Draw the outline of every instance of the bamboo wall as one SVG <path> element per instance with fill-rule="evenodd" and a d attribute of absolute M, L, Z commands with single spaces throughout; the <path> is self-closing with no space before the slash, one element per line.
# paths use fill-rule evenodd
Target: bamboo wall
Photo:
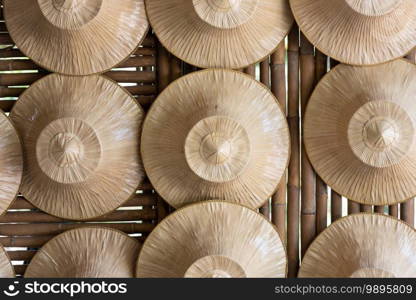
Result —
<path fill-rule="evenodd" d="M 362 211 L 385 213 L 399 217 L 414 226 L 414 199 L 410 200 L 405 204 L 386 207 L 363 206 L 347 200 L 329 189 L 314 171 L 305 153 L 301 137 L 302 117 L 310 95 L 320 78 L 337 63 L 315 49 L 299 31 L 295 24 L 286 40 L 280 44 L 275 53 L 260 63 L 241 70 L 266 84 L 278 98 L 286 113 L 291 133 L 291 158 L 286 176 L 280 184 L 278 191 L 260 211 L 276 225 L 282 238 L 286 241 L 289 263 L 289 277 L 296 276 L 301 256 L 317 235 L 326 228 L 327 224 L 345 215 Z M 52 237 L 68 229 L 94 224 L 99 224 L 120 229 L 142 241 L 158 222 L 172 210 L 155 193 L 150 183 L 146 180 L 134 198 L 126 203 L 123 207 L 108 215 L 87 223 L 68 221 L 53 217 L 41 212 L 20 196 L 5 215 L 0 217 L 0 243 L 5 246 L 15 266 L 16 274 L 22 274 L 36 250 Z M 131 58 L 118 67 L 105 74 L 126 87 L 138 100 L 146 111 L 157 96 L 170 82 L 181 76 L 198 69 L 183 62 L 171 55 L 161 46 L 153 35 L 149 34 L 143 44 Z M 0 108 L 8 113 L 18 97 L 30 84 L 48 73 L 26 57 L 15 47 L 8 33 L 1 13 L 0 18 Z M 414 52 L 408 58 L 414 61 L 416 57 Z"/>

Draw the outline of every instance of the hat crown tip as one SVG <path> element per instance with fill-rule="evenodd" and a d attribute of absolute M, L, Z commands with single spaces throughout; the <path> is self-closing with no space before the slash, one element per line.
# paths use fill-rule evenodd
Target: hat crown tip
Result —
<path fill-rule="evenodd" d="M 379 117 L 375 117 L 367 122 L 364 128 L 364 137 L 369 146 L 375 148 L 380 149 L 384 149 L 388 147 L 395 142 L 399 135 L 399 133 L 396 127 L 393 122 L 386 118 Z"/>
<path fill-rule="evenodd" d="M 198 259 L 192 263 L 183 276 L 186 278 L 243 278 L 247 277 L 246 272 L 240 264 L 234 260 L 226 256 L 220 255 L 209 255 Z"/>
<path fill-rule="evenodd" d="M 250 1 L 246 0 L 193 0 L 193 6 L 195 11 L 199 18 L 208 24 L 217 28 L 224 29 L 231 29 L 242 25 L 249 21 L 254 14 L 258 5 L 259 0 L 254 0 Z"/>
<path fill-rule="evenodd" d="M 365 1 L 361 0 L 344 0 L 347 5 L 356 12 L 363 15 L 368 16 L 381 16 L 386 15 L 398 8 L 401 4 L 403 0 L 369 0 Z"/>
<path fill-rule="evenodd" d="M 103 0 L 37 0 L 41 11 L 45 19 L 53 25 L 62 29 L 78 29 L 94 20 L 99 14 L 103 4 Z"/>

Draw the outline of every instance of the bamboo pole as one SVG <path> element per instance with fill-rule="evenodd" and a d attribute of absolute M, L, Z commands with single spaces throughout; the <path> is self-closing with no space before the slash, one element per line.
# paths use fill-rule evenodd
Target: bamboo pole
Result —
<path fill-rule="evenodd" d="M 156 82 L 157 78 L 156 73 L 152 71 L 111 71 L 104 74 L 113 80 L 118 82 L 131 83 L 143 82 L 146 83 Z"/>
<path fill-rule="evenodd" d="M 301 185 L 302 187 L 301 194 L 301 252 L 303 256 L 310 244 L 314 239 L 316 235 L 316 176 L 311 164 L 307 156 L 304 144 L 302 138 L 301 167 Z M 315 79 L 315 70 L 314 47 L 301 32 L 300 47 L 301 93 L 301 103 L 302 125 L 308 101 L 312 92 Z"/>
<path fill-rule="evenodd" d="M 393 205 L 389 206 L 389 215 L 395 217 L 395 218 L 399 218 L 399 205 L 397 204 L 395 205 Z"/>
<path fill-rule="evenodd" d="M 291 30 L 289 35 L 288 46 L 288 119 L 291 137 L 291 157 L 288 169 L 288 210 L 287 237 L 288 269 L 288 277 L 296 277 L 299 266 L 299 217 L 300 195 L 300 155 L 299 102 L 299 30 L 296 23 Z"/>
<path fill-rule="evenodd" d="M 400 207 L 400 219 L 404 221 L 413 227 L 414 226 L 415 212 L 414 213 L 415 209 L 414 199 L 411 199 L 406 202 L 401 204 Z"/>
<path fill-rule="evenodd" d="M 360 204 L 360 212 L 372 213 L 373 211 L 373 207 L 369 205 L 364 205 Z"/>
<path fill-rule="evenodd" d="M 159 94 L 161 92 L 169 85 L 170 81 L 170 72 L 169 55 L 168 51 L 159 43 L 158 42 L 157 63 L 157 68 L 156 66 L 157 71 L 158 85 L 158 90 Z"/>
<path fill-rule="evenodd" d="M 348 201 L 348 215 L 353 214 L 359 213 L 360 211 L 360 205 L 357 203 L 353 201 L 349 200 Z"/>
<path fill-rule="evenodd" d="M 8 253 L 10 260 L 15 260 L 30 261 L 36 253 L 36 251 L 32 250 L 28 250 L 30 251 L 8 251 Z"/>
<path fill-rule="evenodd" d="M 279 45 L 276 51 L 272 54 L 270 59 L 271 87 L 272 92 L 278 99 L 283 111 L 287 116 L 287 109 L 286 78 L 286 52 L 285 39 Z M 285 172 L 280 183 L 279 184 L 277 192 L 272 196 L 271 203 L 271 217 L 272 223 L 276 226 L 281 237 L 284 243 L 286 243 L 286 196 L 287 172 Z"/>
<path fill-rule="evenodd" d="M 38 248 L 42 246 L 52 238 L 55 236 L 53 235 L 45 235 L 41 236 L 16 236 L 0 237 L 0 244 L 1 244 L 5 247 L 21 247 Z"/>
<path fill-rule="evenodd" d="M 27 267 L 26 263 L 25 265 L 15 265 L 14 267 L 16 275 L 17 274 L 22 274 L 22 276 L 25 272 Z"/>
<path fill-rule="evenodd" d="M 331 190 L 331 222 L 333 222 L 337 220 L 342 217 L 342 196 L 334 191 L 335 190 Z"/>
<path fill-rule="evenodd" d="M 316 174 L 316 230 L 318 234 L 322 232 L 327 226 L 328 218 L 328 190 L 327 186 L 321 178 Z M 323 54 L 323 53 L 316 49 L 315 51 L 316 53 L 315 63 L 316 85 L 327 72 L 327 56 Z"/>
<path fill-rule="evenodd" d="M 266 59 L 261 62 L 260 63 L 260 81 L 269 88 L 270 88 L 270 57 L 267 57 Z M 270 199 L 259 209 L 260 213 L 264 215 L 268 220 L 270 220 L 271 214 L 270 207 L 271 201 Z"/>
<path fill-rule="evenodd" d="M 385 212 L 385 206 L 374 206 L 374 212 L 377 213 L 384 214 Z"/>

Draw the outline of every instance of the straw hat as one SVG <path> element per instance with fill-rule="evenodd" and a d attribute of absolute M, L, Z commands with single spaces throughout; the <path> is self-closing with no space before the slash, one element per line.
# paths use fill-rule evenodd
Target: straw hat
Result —
<path fill-rule="evenodd" d="M 0 278 L 14 278 L 15 276 L 15 272 L 10 260 L 10 259 L 7 253 L 3 247 L 4 246 L 0 245 Z"/>
<path fill-rule="evenodd" d="M 41 66 L 55 72 L 74 75 L 84 75 L 103 72 L 110 69 L 131 55 L 146 35 L 148 28 L 148 24 L 143 0 L 18 0 L 4 0 L 4 12 L 8 31 L 19 49 Z"/>
<path fill-rule="evenodd" d="M 298 277 L 352 277 L 356 278 L 389 277 L 416 277 L 416 259 L 414 255 L 416 251 L 416 233 L 414 229 L 403 222 L 392 217 L 375 214 L 356 214 L 338 220 L 318 236 L 316 240 L 311 244 L 302 261 Z"/>
<path fill-rule="evenodd" d="M 287 260 L 284 247 L 274 226 L 261 215 L 246 207 L 232 203 L 207 201 L 203 203 L 191 205 L 177 211 L 163 220 L 154 230 L 145 241 L 138 259 L 136 273 L 136 277 L 162 277 L 171 278 L 182 277 L 193 278 L 197 277 L 208 278 L 249 277 L 286 277 Z"/>
<path fill-rule="evenodd" d="M 323 52 L 339 61 L 349 64 L 358 65 L 370 65 L 382 63 L 404 56 L 416 46 L 416 1 L 412 0 L 319 0 L 290 0 L 291 7 L 296 20 L 306 37 L 318 48 Z"/>
<path fill-rule="evenodd" d="M 222 67 L 235 69 L 244 67 L 261 60 L 270 54 L 286 36 L 292 26 L 293 18 L 287 0 L 154 0 L 146 0 L 146 7 L 149 20 L 156 34 L 163 45 L 176 56 L 189 63 L 203 68 Z"/>
<path fill-rule="evenodd" d="M 0 215 L 4 214 L 17 196 L 22 179 L 23 165 L 22 149 L 19 137 L 15 128 L 3 111 L 0 109 L 0 126 L 1 130 L 0 139 L 0 194 Z"/>
<path fill-rule="evenodd" d="M 402 59 L 382 65 L 369 67 L 358 67 L 339 65 L 328 74 L 319 84 L 310 99 L 304 122 L 304 139 L 307 152 L 314 167 L 324 181 L 339 193 L 348 198 L 364 204 L 377 205 L 389 205 L 404 201 L 416 195 L 416 109 L 413 98 L 416 94 L 416 66 Z"/>
<path fill-rule="evenodd" d="M 163 91 L 151 108 L 144 123 L 142 139 L 142 156 L 147 175 L 158 193 L 170 204 L 177 208 L 192 202 L 211 199 L 221 199 L 238 202 L 256 208 L 262 205 L 274 192 L 287 166 L 289 154 L 289 133 L 286 119 L 276 99 L 267 88 L 250 77 L 239 72 L 216 69 L 211 69 L 193 73 L 179 79 Z"/>
<path fill-rule="evenodd" d="M 141 126 L 144 114 L 140 106 L 131 95 L 112 81 L 100 76 L 74 77 L 52 74 L 35 83 L 23 93 L 11 112 L 11 118 L 16 125 L 23 140 L 25 163 L 21 192 L 34 205 L 48 213 L 63 218 L 81 220 L 94 218 L 113 211 L 134 194 L 144 176 L 140 160 L 139 145 Z"/>
<path fill-rule="evenodd" d="M 44 245 L 36 254 L 31 261 L 24 275 L 28 278 L 126 278 L 134 277 L 134 266 L 136 261 L 140 246 L 139 242 L 120 231 L 108 228 L 92 227 L 85 227 L 67 231 L 57 236 Z"/>

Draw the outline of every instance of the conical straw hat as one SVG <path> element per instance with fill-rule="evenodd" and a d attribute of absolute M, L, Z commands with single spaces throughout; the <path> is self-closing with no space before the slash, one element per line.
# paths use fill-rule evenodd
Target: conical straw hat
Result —
<path fill-rule="evenodd" d="M 21 143 L 19 137 L 15 128 L 3 111 L 0 110 L 0 155 L 0 215 L 5 213 L 18 194 L 22 178 L 23 166 L 23 160 Z"/>
<path fill-rule="evenodd" d="M 10 259 L 7 253 L 3 247 L 4 246 L 0 245 L 0 278 L 14 278 L 15 276 L 15 272 L 10 260 Z"/>
<path fill-rule="evenodd" d="M 86 227 L 67 231 L 54 238 L 44 245 L 36 254 L 31 261 L 24 275 L 27 278 L 126 278 L 134 277 L 134 270 L 140 246 L 137 240 L 120 231 L 108 228 L 92 227 Z"/>
<path fill-rule="evenodd" d="M 244 67 L 261 60 L 270 54 L 286 36 L 292 26 L 293 18 L 287 0 L 154 0 L 146 0 L 146 7 L 149 20 L 156 34 L 163 45 L 176 56 L 193 65 L 203 68 L 221 67 L 235 69 Z"/>
<path fill-rule="evenodd" d="M 267 88 L 248 76 L 234 71 L 213 69 L 197 72 L 183 77 L 172 84 L 161 94 L 151 108 L 144 123 L 142 139 L 142 157 L 148 177 L 159 194 L 170 204 L 177 208 L 192 202 L 213 199 L 221 199 L 238 202 L 253 208 L 261 206 L 274 192 L 287 166 L 289 154 L 289 133 L 286 119 L 276 99 Z"/>
<path fill-rule="evenodd" d="M 416 1 L 412 0 L 305 0 L 290 0 L 291 7 L 296 20 L 305 36 L 321 51 L 341 62 L 354 65 L 371 65 L 386 62 L 404 56 L 416 46 Z"/>
<path fill-rule="evenodd" d="M 136 277 L 163 277 L 170 278 L 185 277 L 190 278 L 267 277 L 286 277 L 287 261 L 284 247 L 274 226 L 261 215 L 246 207 L 232 203 L 207 201 L 207 202 L 191 205 L 177 211 L 162 221 L 147 238 L 143 246 L 137 264 Z"/>
<path fill-rule="evenodd" d="M 140 106 L 131 95 L 112 81 L 100 76 L 75 77 L 52 74 L 33 84 L 28 90 L 24 92 L 13 108 L 11 118 L 16 125 L 23 141 L 25 164 L 21 192 L 29 201 L 42 210 L 52 215 L 69 219 L 83 220 L 97 217 L 113 211 L 133 195 L 144 176 L 139 150 L 141 125 L 144 114 Z"/>
<path fill-rule="evenodd" d="M 55 72 L 74 75 L 84 75 L 103 72 L 110 69 L 131 55 L 144 38 L 148 29 L 148 24 L 143 0 L 18 0 L 4 0 L 4 12 L 8 31 L 19 49 L 42 67 Z"/>
<path fill-rule="evenodd" d="M 304 141 L 309 158 L 322 179 L 337 192 L 350 199 L 364 204 L 375 205 L 389 205 L 404 201 L 416 195 L 416 108 L 414 98 L 416 94 L 416 66 L 404 60 L 399 60 L 382 65 L 369 67 L 356 67 L 344 65 L 337 66 L 321 81 L 312 95 L 308 105 L 304 123 Z"/>
<path fill-rule="evenodd" d="M 416 277 L 416 259 L 414 255 L 416 251 L 416 233 L 414 229 L 403 222 L 392 217 L 375 214 L 356 214 L 338 220 L 318 236 L 316 240 L 311 244 L 302 261 L 298 277 L 323 277 L 327 278 L 336 277 L 371 278 L 388 277 Z"/>

